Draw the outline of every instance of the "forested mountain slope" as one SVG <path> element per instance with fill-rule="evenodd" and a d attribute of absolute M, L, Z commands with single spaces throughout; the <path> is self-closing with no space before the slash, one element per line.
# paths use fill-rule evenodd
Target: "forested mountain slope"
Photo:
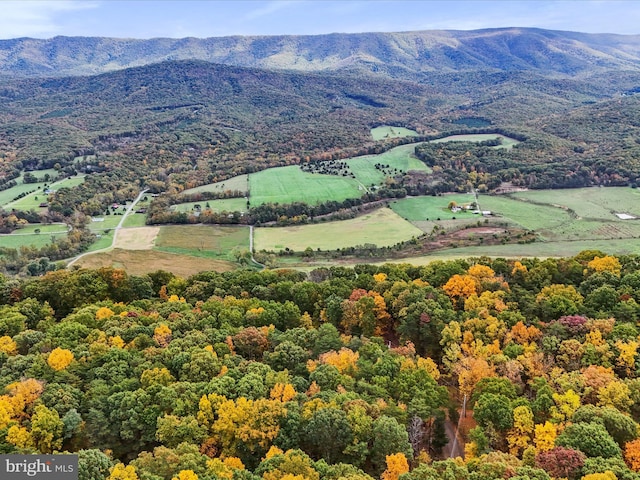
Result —
<path fill-rule="evenodd" d="M 200 39 L 194 38 L 173 39 L 163 38 L 144 40 L 88 37 L 57 37 L 45 40 L 24 38 L 0 41 L 0 74 L 26 76 L 48 76 L 89 75 L 169 60 L 194 59 L 239 66 L 306 71 L 339 71 L 381 74 L 388 77 L 418 79 L 426 72 L 463 72 L 483 70 L 511 71 L 516 70 L 533 71 L 550 75 L 571 75 L 614 70 L 640 70 L 640 36 L 565 32 L 526 28 L 503 28 L 471 31 L 428 31 L 393 33 L 334 34 L 310 36 L 239 36 Z"/>

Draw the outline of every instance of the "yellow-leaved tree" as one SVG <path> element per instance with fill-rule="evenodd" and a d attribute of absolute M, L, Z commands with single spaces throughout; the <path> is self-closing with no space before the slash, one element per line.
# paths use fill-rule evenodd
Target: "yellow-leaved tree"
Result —
<path fill-rule="evenodd" d="M 621 271 L 621 265 L 619 261 L 616 257 L 608 256 L 601 257 L 597 256 L 587 264 L 588 271 L 584 273 L 592 272 L 609 272 L 615 275 L 620 275 Z"/>
<path fill-rule="evenodd" d="M 295 389 L 291 384 L 287 383 L 276 383 L 270 392 L 271 399 L 278 400 L 285 403 L 291 400 L 295 397 L 296 393 Z"/>
<path fill-rule="evenodd" d="M 618 480 L 616 475 L 615 474 L 615 473 L 610 470 L 606 470 L 605 472 L 589 474 L 583 476 L 581 480 Z"/>
<path fill-rule="evenodd" d="M 398 480 L 399 476 L 409 471 L 409 467 L 408 462 L 405 455 L 401 452 L 386 456 L 386 470 L 382 473 L 381 478 L 383 480 Z"/>
<path fill-rule="evenodd" d="M 172 337 L 172 332 L 170 328 L 165 324 L 161 324 L 154 329 L 154 333 L 153 337 L 157 344 L 162 347 L 166 347 L 171 341 Z"/>
<path fill-rule="evenodd" d="M 69 365 L 74 359 L 74 355 L 71 351 L 67 349 L 63 349 L 58 347 L 53 350 L 49 355 L 47 359 L 48 364 L 53 370 L 60 371 L 66 369 Z"/>
<path fill-rule="evenodd" d="M 198 476 L 194 471 L 189 469 L 190 470 L 181 470 L 177 475 L 172 478 L 172 480 L 198 480 Z"/>
<path fill-rule="evenodd" d="M 10 356 L 17 354 L 17 345 L 10 336 L 4 336 L 0 337 L 0 352 L 3 352 Z"/>
<path fill-rule="evenodd" d="M 557 429 L 556 425 L 548 421 L 543 424 L 539 424 L 535 425 L 535 430 L 534 443 L 536 448 L 538 452 L 551 450 L 555 445 L 555 440 L 557 436 Z"/>
<path fill-rule="evenodd" d="M 138 476 L 136 472 L 135 467 L 131 465 L 126 466 L 122 463 L 118 463 L 111 469 L 110 474 L 107 480 L 138 480 Z"/>
<path fill-rule="evenodd" d="M 508 431 L 507 438 L 511 454 L 517 456 L 521 456 L 522 452 L 531 444 L 531 437 L 534 430 L 534 422 L 532 410 L 527 406 L 518 406 L 513 411 L 513 428 Z"/>

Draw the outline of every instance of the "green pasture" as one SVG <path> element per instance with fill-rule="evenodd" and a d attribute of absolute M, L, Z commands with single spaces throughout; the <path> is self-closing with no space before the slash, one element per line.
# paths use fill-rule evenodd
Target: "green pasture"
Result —
<path fill-rule="evenodd" d="M 356 179 L 368 188 L 373 185 L 378 185 L 384 182 L 387 176 L 381 171 L 375 168 L 375 163 L 380 163 L 384 165 L 389 165 L 390 170 L 396 169 L 400 172 L 406 172 L 412 170 L 422 171 L 427 173 L 431 173 L 431 169 L 423 162 L 419 160 L 413 155 L 415 150 L 415 144 L 409 144 L 396 147 L 380 154 L 355 157 L 345 160 L 356 177 Z"/>
<path fill-rule="evenodd" d="M 209 209 L 217 213 L 223 212 L 231 212 L 238 211 L 243 212 L 247 210 L 247 200 L 244 198 L 228 198 L 230 199 L 209 200 L 205 200 L 197 202 L 192 202 L 176 204 L 171 206 L 171 209 L 177 211 L 191 213 L 195 211 L 195 205 L 200 205 L 202 211 Z"/>
<path fill-rule="evenodd" d="M 627 213 L 640 218 L 640 191 L 626 187 L 590 187 L 586 188 L 553 190 L 533 190 L 509 194 L 510 198 L 565 207 L 573 210 L 580 218 L 612 220 L 619 220 L 614 213 Z"/>
<path fill-rule="evenodd" d="M 0 235 L 0 247 L 17 249 L 23 246 L 30 246 L 40 248 L 51 243 L 52 238 L 61 239 L 66 238 L 67 234 L 67 229 L 65 225 L 56 224 L 50 225 L 31 224 L 15 231 L 10 234 L 4 234 Z M 40 233 L 35 232 L 39 229 Z"/>
<path fill-rule="evenodd" d="M 448 208 L 449 203 L 453 201 L 460 206 L 474 202 L 475 198 L 473 194 L 452 194 L 450 195 L 415 197 L 405 198 L 393 202 L 389 205 L 397 214 L 411 222 L 424 221 L 436 221 L 440 220 L 465 219 L 470 218 L 477 220 L 481 218 L 478 214 L 473 214 L 469 211 L 451 212 Z"/>
<path fill-rule="evenodd" d="M 45 186 L 45 182 L 39 182 L 28 184 L 19 184 L 6 190 L 0 192 L 0 207 L 7 208 L 9 207 L 18 210 L 23 210 L 38 209 L 40 203 L 47 202 L 48 195 L 44 193 Z M 70 178 L 66 178 L 56 182 L 51 183 L 47 183 L 48 187 L 55 190 L 65 187 L 74 187 L 84 182 L 84 175 L 78 175 Z M 26 192 L 32 192 L 19 199 L 14 200 L 15 197 Z M 34 172 L 39 174 L 45 171 Z"/>
<path fill-rule="evenodd" d="M 234 250 L 249 250 L 249 228 L 242 226 L 187 225 L 189 226 L 162 226 L 155 242 L 154 250 L 176 254 L 235 261 Z"/>
<path fill-rule="evenodd" d="M 274 203 L 287 204 L 295 202 L 305 202 L 309 204 L 317 204 L 328 200 L 342 201 L 348 198 L 359 198 L 363 192 L 359 190 L 358 180 L 347 177 L 310 173 L 302 171 L 299 166 L 289 166 L 268 169 L 250 175 L 249 180 L 251 205 L 254 206 L 266 203 Z"/>
<path fill-rule="evenodd" d="M 416 131 L 402 127 L 397 127 L 393 126 L 383 125 L 371 129 L 371 134 L 374 140 L 377 141 L 391 138 L 395 138 L 412 136 L 416 136 L 418 135 Z"/>
<path fill-rule="evenodd" d="M 80 174 L 75 176 L 64 179 L 50 184 L 51 188 L 55 190 L 62 188 L 71 188 L 79 185 L 83 183 L 86 175 Z"/>
<path fill-rule="evenodd" d="M 111 247 L 113 243 L 113 238 L 114 232 L 113 228 L 106 233 L 103 231 L 92 231 L 98 237 L 95 242 L 91 244 L 87 250 L 88 252 L 92 252 L 103 249 Z"/>
<path fill-rule="evenodd" d="M 278 251 L 288 249 L 295 251 L 303 251 L 308 247 L 314 249 L 329 250 L 367 244 L 374 244 L 378 246 L 391 246 L 402 241 L 406 241 L 422 234 L 420 230 L 399 216 L 390 209 L 382 208 L 354 219 L 316 224 L 285 227 L 263 227 L 254 229 L 254 240 L 255 250 Z"/>
<path fill-rule="evenodd" d="M 18 195 L 28 192 L 34 192 L 34 193 L 27 195 L 32 197 L 37 196 L 42 199 L 37 202 L 38 203 L 47 201 L 47 195 L 43 193 L 43 189 L 44 183 L 35 183 L 31 184 L 19 184 L 6 190 L 0 191 L 0 205 L 4 208 L 11 204 Z M 22 197 L 24 198 L 14 201 L 18 202 L 27 198 L 28 197 Z"/>
<path fill-rule="evenodd" d="M 621 220 L 613 213 L 625 213 L 640 216 L 640 207 L 636 204 L 640 198 L 640 193 L 630 188 L 617 187 L 615 188 L 589 188 L 519 192 L 506 196 L 481 196 L 479 200 L 482 210 L 490 210 L 496 215 L 518 224 L 527 229 L 536 231 L 544 241 L 580 241 L 584 240 L 640 238 L 640 220 Z"/>
<path fill-rule="evenodd" d="M 123 227 L 139 227 L 146 226 L 146 216 L 147 215 L 133 212 L 127 216 L 123 224 Z"/>
<path fill-rule="evenodd" d="M 204 192 L 221 192 L 229 190 L 236 191 L 247 192 L 248 188 L 248 175 L 240 175 L 220 182 L 204 185 L 189 189 L 184 190 L 182 193 L 186 194 L 190 194 Z"/>
<path fill-rule="evenodd" d="M 90 221 L 88 225 L 89 231 L 90 229 L 93 233 L 102 231 L 106 229 L 111 229 L 116 227 L 122 218 L 122 215 L 103 215 L 105 216 L 95 217 L 96 221 Z M 103 219 L 102 221 L 98 221 L 97 219 Z"/>
<path fill-rule="evenodd" d="M 481 209 L 491 211 L 493 215 L 498 216 L 511 221 L 529 230 L 542 231 L 554 231 L 572 222 L 572 218 L 566 210 L 550 205 L 538 205 L 512 199 L 506 196 L 494 196 L 482 195 L 478 197 Z"/>
<path fill-rule="evenodd" d="M 503 135 L 495 134 L 463 134 L 461 135 L 453 135 L 435 140 L 433 140 L 429 143 L 441 143 L 455 141 L 480 142 L 488 140 L 492 140 L 501 137 L 502 139 L 502 144 L 493 148 L 511 148 L 520 142 L 517 140 Z"/>
<path fill-rule="evenodd" d="M 609 240 L 601 239 L 593 240 L 536 242 L 527 244 L 512 244 L 462 247 L 435 252 L 424 258 L 440 259 L 441 257 L 454 258 L 462 258 L 483 256 L 519 258 L 524 257 L 569 257 L 574 256 L 584 250 L 596 249 L 612 255 L 640 254 L 640 243 L 635 239 L 613 239 Z M 416 259 L 412 258 L 404 260 L 413 263 Z"/>
<path fill-rule="evenodd" d="M 49 169 L 29 171 L 33 176 L 42 182 L 45 182 L 45 176 L 48 175 L 49 177 L 49 181 L 58 177 L 59 173 L 55 169 L 51 168 Z M 18 184 L 23 183 L 24 173 L 26 172 L 22 172 L 16 180 Z"/>

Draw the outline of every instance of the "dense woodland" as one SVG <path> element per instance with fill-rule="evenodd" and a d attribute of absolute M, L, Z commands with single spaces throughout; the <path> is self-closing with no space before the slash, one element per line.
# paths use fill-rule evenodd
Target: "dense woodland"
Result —
<path fill-rule="evenodd" d="M 208 63 L 190 52 L 230 51 L 234 40 L 191 40 L 180 47 L 165 39 L 127 43 L 105 39 L 0 42 L 1 51 L 12 51 L 0 69 L 13 75 L 0 78 L 0 190 L 13 186 L 21 173 L 54 167 L 60 176 L 87 173 L 84 184 L 49 195 L 47 213 L 0 211 L 0 231 L 8 232 L 27 222 L 65 222 L 69 237 L 44 247 L 0 250 L 0 389 L 0 453 L 75 452 L 80 456 L 80 480 L 550 480 L 640 480 L 640 256 L 614 257 L 592 250 L 567 259 L 471 259 L 432 263 L 426 266 L 396 265 L 322 268 L 307 273 L 285 270 L 206 272 L 184 279 L 162 270 L 136 277 L 116 268 L 64 270 L 54 262 L 84 250 L 94 238 L 85 228 L 89 216 L 102 214 L 109 205 L 133 200 L 141 189 L 161 194 L 148 209 L 148 223 L 299 223 L 349 215 L 389 198 L 470 190 L 493 191 L 503 183 L 527 188 L 563 188 L 593 185 L 637 185 L 640 166 L 639 72 L 635 39 L 532 30 L 447 33 L 460 46 L 456 50 L 424 33 L 311 37 L 248 40 L 242 59 L 205 57 L 228 65 Z M 188 215 L 167 210 L 173 202 L 209 200 L 181 195 L 185 189 L 276 166 L 300 164 L 315 171 L 343 175 L 342 159 L 384 151 L 404 142 L 416 142 L 416 154 L 434 173 L 391 174 L 374 195 L 311 206 L 303 203 L 252 206 L 246 215 Z M 513 149 L 500 149 L 496 143 L 417 144 L 451 134 L 489 131 L 521 140 Z M 305 64 L 328 66 L 317 72 L 272 71 L 266 51 L 305 50 Z M 374 141 L 369 130 L 383 124 L 415 129 L 418 137 Z M 56 72 L 46 79 L 37 53 L 43 47 Z M 115 60 L 124 70 L 89 76 L 62 76 L 98 71 Z M 166 59 L 166 47 L 185 60 L 148 64 Z M 237 198 L 237 191 L 210 195 Z"/>
<path fill-rule="evenodd" d="M 481 258 L 433 263 L 423 267 L 400 265 L 336 267 L 309 272 L 240 270 L 224 274 L 206 272 L 184 279 L 163 271 L 133 277 L 118 269 L 54 271 L 32 280 L 2 279 L 0 333 L 0 452 L 79 452 L 81 479 L 307 479 L 416 480 L 459 479 L 640 478 L 640 368 L 638 319 L 640 314 L 640 257 L 614 257 L 588 250 L 574 258 L 509 260 Z M 448 459 L 453 434 L 464 402 L 467 407 L 458 440 L 465 458 Z"/>
<path fill-rule="evenodd" d="M 149 211 L 149 223 L 188 223 L 199 221 L 218 223 L 289 223 L 337 212 L 342 216 L 354 205 L 404 196 L 468 190 L 470 186 L 490 192 L 504 182 L 531 188 L 562 188 L 595 185 L 636 185 L 640 150 L 637 116 L 638 96 L 629 93 L 640 83 L 640 75 L 632 71 L 618 72 L 612 77 L 597 73 L 589 77 L 547 78 L 541 71 L 468 71 L 456 73 L 431 73 L 419 81 L 345 72 L 332 74 L 276 72 L 181 60 L 145 66 L 95 76 L 40 79 L 0 79 L 0 167 L 4 189 L 13 185 L 20 172 L 55 167 L 62 175 L 89 174 L 83 185 L 59 191 L 49 197 L 47 214 L 40 221 L 66 221 L 79 215 L 99 215 L 111 204 L 133 199 L 142 188 L 175 196 L 185 189 L 276 166 L 300 164 L 331 173 L 331 163 L 358 155 L 379 153 L 402 143 L 424 141 L 457 133 L 496 132 L 522 141 L 509 151 L 489 145 L 459 144 L 418 145 L 415 154 L 434 169 L 434 175 L 389 175 L 387 184 L 374 195 L 312 207 L 308 205 L 253 205 L 247 217 L 220 215 L 198 218 L 168 211 L 166 200 L 158 200 Z M 402 125 L 418 131 L 418 137 L 372 141 L 369 129 L 381 124 Z M 43 256 L 35 252 L 25 257 L 26 262 Z"/>

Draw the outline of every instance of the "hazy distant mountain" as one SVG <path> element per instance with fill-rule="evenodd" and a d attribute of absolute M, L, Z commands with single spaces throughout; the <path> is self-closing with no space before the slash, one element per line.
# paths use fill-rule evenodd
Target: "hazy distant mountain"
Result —
<path fill-rule="evenodd" d="M 506 28 L 472 31 L 432 31 L 393 33 L 334 34 L 311 36 L 239 36 L 199 39 L 195 38 L 173 39 L 161 38 L 144 40 L 84 37 L 57 37 L 45 40 L 24 38 L 0 41 L 0 75 L 21 76 L 51 76 L 90 75 L 170 60 L 193 59 L 237 66 L 305 71 L 332 71 L 373 72 L 396 78 L 417 79 L 427 72 L 462 72 L 483 70 L 506 71 L 531 71 L 548 75 L 572 75 L 619 70 L 640 71 L 640 35 L 591 34 L 524 28 Z"/>

